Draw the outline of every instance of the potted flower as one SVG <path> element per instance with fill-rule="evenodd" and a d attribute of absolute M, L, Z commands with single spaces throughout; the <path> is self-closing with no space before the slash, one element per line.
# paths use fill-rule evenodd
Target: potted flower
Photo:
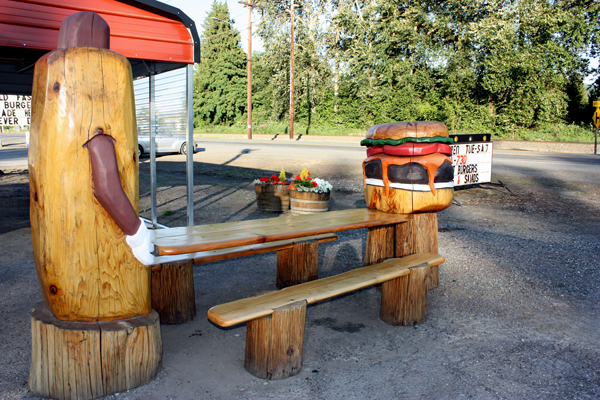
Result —
<path fill-rule="evenodd" d="M 305 167 L 300 174 L 293 180 L 289 186 L 290 192 L 290 205 L 292 214 L 306 214 L 327 211 L 332 185 L 328 182 L 322 179 L 316 178 L 313 179 Z"/>
<path fill-rule="evenodd" d="M 283 167 L 279 175 L 274 174 L 269 177 L 265 176 L 254 181 L 258 209 L 264 211 L 283 212 L 289 210 L 290 206 L 288 186 L 290 182 L 286 178 Z"/>

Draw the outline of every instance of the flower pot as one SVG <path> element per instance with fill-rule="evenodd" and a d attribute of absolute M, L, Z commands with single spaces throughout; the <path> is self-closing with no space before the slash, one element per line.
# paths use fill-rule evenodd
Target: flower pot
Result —
<path fill-rule="evenodd" d="M 328 204 L 330 196 L 330 192 L 324 193 L 302 192 L 294 190 L 290 191 L 290 202 L 291 212 L 293 215 L 323 212 L 328 211 Z"/>
<path fill-rule="evenodd" d="M 270 185 L 255 184 L 255 189 L 258 209 L 264 211 L 283 212 L 289 210 L 290 206 L 289 193 L 289 189 L 284 185 Z"/>

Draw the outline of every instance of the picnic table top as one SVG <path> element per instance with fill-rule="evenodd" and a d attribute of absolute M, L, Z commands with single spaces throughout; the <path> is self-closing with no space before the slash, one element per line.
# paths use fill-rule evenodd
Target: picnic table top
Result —
<path fill-rule="evenodd" d="M 276 241 L 363 228 L 367 228 L 407 222 L 409 217 L 405 214 L 394 214 L 364 208 L 334 211 L 293 216 L 289 215 L 274 218 L 192 226 L 163 229 L 155 231 L 155 252 L 159 255 L 175 255 Z"/>

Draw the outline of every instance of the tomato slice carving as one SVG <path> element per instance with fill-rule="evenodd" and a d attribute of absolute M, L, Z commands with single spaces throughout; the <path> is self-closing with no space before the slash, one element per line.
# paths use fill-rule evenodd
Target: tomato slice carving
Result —
<path fill-rule="evenodd" d="M 383 146 L 383 152 L 386 154 L 400 156 L 419 156 L 437 153 L 451 155 L 452 151 L 449 145 L 441 143 L 406 143 L 398 146 L 386 145 Z"/>
<path fill-rule="evenodd" d="M 367 148 L 367 156 L 370 157 L 374 155 L 384 153 L 389 155 L 402 156 L 416 156 L 427 155 L 437 153 L 449 155 L 452 155 L 452 149 L 448 144 L 440 143 L 422 143 L 409 142 L 399 145 L 378 145 Z"/>

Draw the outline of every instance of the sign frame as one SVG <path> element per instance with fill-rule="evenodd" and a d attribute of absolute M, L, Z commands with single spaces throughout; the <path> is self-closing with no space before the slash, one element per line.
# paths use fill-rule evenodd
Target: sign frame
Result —
<path fill-rule="evenodd" d="M 466 188 L 480 184 L 491 183 L 492 179 L 493 144 L 491 140 L 486 140 L 492 135 L 486 134 L 479 134 L 475 135 L 449 135 L 456 142 L 450 145 L 452 152 L 452 163 L 454 170 L 454 181 L 455 189 Z"/>

